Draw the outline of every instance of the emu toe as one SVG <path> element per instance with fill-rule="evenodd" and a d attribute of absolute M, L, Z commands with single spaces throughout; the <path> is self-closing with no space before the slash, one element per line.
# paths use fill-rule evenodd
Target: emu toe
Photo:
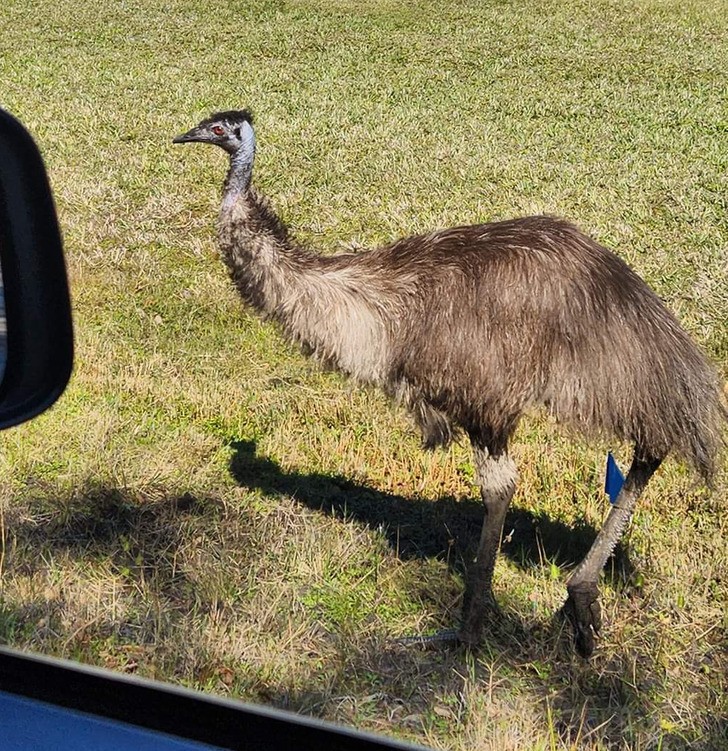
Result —
<path fill-rule="evenodd" d="M 601 610 L 598 599 L 598 589 L 595 583 L 585 583 L 568 588 L 569 593 L 568 598 L 561 611 L 571 623 L 574 629 L 575 644 L 577 652 L 586 659 L 591 656 L 595 647 L 595 637 L 599 634 L 602 624 Z"/>
<path fill-rule="evenodd" d="M 400 637 L 395 640 L 397 644 L 408 647 L 411 646 L 428 647 L 446 645 L 457 645 L 459 642 L 458 632 L 454 629 L 444 629 L 433 634 L 427 635 L 416 635 Z"/>

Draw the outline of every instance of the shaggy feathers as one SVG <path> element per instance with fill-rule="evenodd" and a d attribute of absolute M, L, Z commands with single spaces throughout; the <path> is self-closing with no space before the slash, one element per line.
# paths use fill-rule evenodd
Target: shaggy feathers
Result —
<path fill-rule="evenodd" d="M 365 383 L 377 385 L 410 408 L 427 448 L 448 444 L 462 429 L 475 441 L 506 444 L 523 412 L 543 404 L 556 419 L 587 433 L 602 432 L 638 444 L 647 455 L 663 456 L 674 450 L 693 464 L 707 481 L 714 471 L 724 417 L 716 377 L 709 363 L 649 287 L 622 260 L 563 220 L 542 216 L 451 229 L 406 239 L 370 252 L 321 257 L 296 246 L 266 203 L 250 189 L 244 213 L 219 219 L 223 250 L 234 281 L 246 301 L 281 325 L 286 334 L 319 360 Z"/>

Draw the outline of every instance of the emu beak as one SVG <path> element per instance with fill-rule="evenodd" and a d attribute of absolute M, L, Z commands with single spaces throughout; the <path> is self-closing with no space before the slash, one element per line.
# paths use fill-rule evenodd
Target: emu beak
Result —
<path fill-rule="evenodd" d="M 199 141 L 205 140 L 201 136 L 197 127 L 196 127 L 183 134 L 179 135 L 174 138 L 172 142 L 175 144 Z"/>

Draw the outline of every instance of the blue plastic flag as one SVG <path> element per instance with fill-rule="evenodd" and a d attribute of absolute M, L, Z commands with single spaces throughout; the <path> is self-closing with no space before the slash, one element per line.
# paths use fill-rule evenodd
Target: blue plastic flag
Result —
<path fill-rule="evenodd" d="M 605 477 L 605 493 L 608 494 L 611 504 L 615 503 L 624 483 L 625 478 L 618 466 L 611 452 L 608 452 Z"/>

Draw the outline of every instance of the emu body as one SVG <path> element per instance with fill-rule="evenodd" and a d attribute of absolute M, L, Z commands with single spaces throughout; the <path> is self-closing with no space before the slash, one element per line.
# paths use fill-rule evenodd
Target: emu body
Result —
<path fill-rule="evenodd" d="M 251 185 L 255 145 L 251 116 L 246 110 L 215 114 L 174 141 L 215 143 L 231 155 L 218 224 L 221 253 L 241 297 L 265 318 L 274 320 L 307 353 L 363 383 L 376 385 L 411 410 L 427 448 L 447 445 L 462 431 L 472 442 L 476 472 L 485 506 L 485 518 L 477 558 L 468 574 L 460 638 L 467 645 L 477 644 L 488 616 L 495 612 L 491 581 L 505 514 L 515 489 L 516 469 L 508 455 L 508 443 L 522 415 L 539 406 L 583 433 L 612 435 L 635 444 L 634 460 L 624 488 L 592 549 L 568 582 L 565 610 L 575 626 L 578 651 L 590 655 L 600 623 L 597 587 L 598 575 L 620 538 L 639 495 L 665 456 L 672 451 L 689 461 L 707 481 L 714 471 L 724 415 L 715 373 L 677 321 L 641 279 L 617 256 L 565 221 L 543 216 L 448 229 L 413 237 L 363 253 L 321 256 L 296 245 L 268 204 Z"/>

